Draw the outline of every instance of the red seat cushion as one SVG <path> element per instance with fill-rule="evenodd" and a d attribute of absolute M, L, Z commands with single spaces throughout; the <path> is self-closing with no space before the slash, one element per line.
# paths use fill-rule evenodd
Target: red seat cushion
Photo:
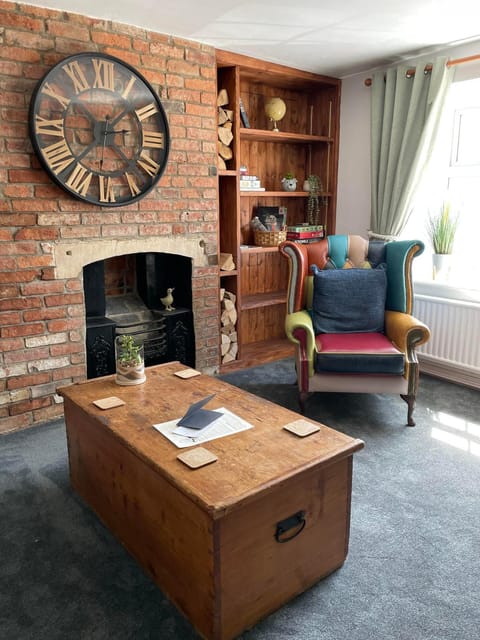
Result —
<path fill-rule="evenodd" d="M 384 334 L 374 332 L 370 333 L 347 333 L 319 334 L 316 338 L 318 352 L 315 359 L 315 371 L 319 373 L 324 372 L 402 375 L 404 371 L 404 354 L 396 348 Z"/>

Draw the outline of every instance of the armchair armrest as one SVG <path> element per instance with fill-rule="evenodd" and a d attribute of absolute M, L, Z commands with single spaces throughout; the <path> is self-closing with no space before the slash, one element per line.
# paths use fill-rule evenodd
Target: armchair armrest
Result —
<path fill-rule="evenodd" d="M 314 354 L 316 350 L 315 335 L 311 316 L 307 310 L 302 310 L 297 312 L 286 314 L 285 329 L 288 339 L 296 345 L 297 357 L 297 361 L 301 368 L 303 375 L 312 376 L 314 371 Z"/>
<path fill-rule="evenodd" d="M 395 311 L 386 311 L 385 316 L 385 332 L 388 338 L 394 342 L 398 349 L 406 354 L 408 361 L 414 361 L 413 353 L 416 348 L 429 340 L 430 336 L 430 332 L 428 328 L 425 324 L 409 314 Z"/>

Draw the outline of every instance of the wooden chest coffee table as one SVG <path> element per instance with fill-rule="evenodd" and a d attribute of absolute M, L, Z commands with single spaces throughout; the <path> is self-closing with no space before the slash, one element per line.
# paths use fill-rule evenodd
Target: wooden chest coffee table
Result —
<path fill-rule="evenodd" d="M 147 368 L 147 381 L 142 385 L 123 387 L 116 385 L 114 375 L 63 388 L 71 484 L 205 639 L 226 640 L 234 637 L 344 563 L 348 548 L 353 453 L 363 447 L 363 443 L 320 424 L 320 431 L 303 438 L 286 431 L 283 426 L 302 417 L 297 414 L 207 375 L 182 380 L 173 374 L 186 368 L 178 362 Z M 179 449 L 151 426 L 181 417 L 190 404 L 215 392 L 207 408 L 225 407 L 254 426 L 250 429 L 202 445 L 219 458 L 214 463 L 193 470 L 176 458 L 189 449 Z M 115 396 L 126 404 L 102 411 L 92 401 Z"/>

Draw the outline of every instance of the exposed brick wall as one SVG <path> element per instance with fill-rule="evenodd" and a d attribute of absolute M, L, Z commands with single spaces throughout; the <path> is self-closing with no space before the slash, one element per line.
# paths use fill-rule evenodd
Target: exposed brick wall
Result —
<path fill-rule="evenodd" d="M 0 1 L 0 302 L 0 433 L 21 428 L 62 415 L 63 409 L 56 388 L 85 378 L 85 319 L 81 273 L 76 278 L 56 279 L 54 245 L 63 241 L 81 241 L 117 238 L 148 238 L 159 236 L 197 237 L 207 253 L 215 254 L 217 244 L 216 141 L 216 90 L 214 50 L 207 46 L 125 25 L 52 10 Z M 154 87 L 161 99 L 168 117 L 171 135 L 171 150 L 166 171 L 157 185 L 144 199 L 127 207 L 104 209 L 76 201 L 50 181 L 33 152 L 28 133 L 28 111 L 31 94 L 38 80 L 57 62 L 68 55 L 86 51 L 99 51 L 118 57 L 138 68 Z M 205 266 L 195 267 L 192 281 L 198 368 L 213 371 L 218 365 L 218 289 L 217 268 L 206 261 Z"/>

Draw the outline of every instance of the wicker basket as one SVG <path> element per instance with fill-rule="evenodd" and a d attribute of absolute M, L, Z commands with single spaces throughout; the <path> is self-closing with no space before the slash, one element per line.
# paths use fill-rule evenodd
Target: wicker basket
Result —
<path fill-rule="evenodd" d="M 256 246 L 260 246 L 269 247 L 278 245 L 282 242 L 286 240 L 287 235 L 286 231 L 266 231 L 254 230 L 254 242 Z"/>

